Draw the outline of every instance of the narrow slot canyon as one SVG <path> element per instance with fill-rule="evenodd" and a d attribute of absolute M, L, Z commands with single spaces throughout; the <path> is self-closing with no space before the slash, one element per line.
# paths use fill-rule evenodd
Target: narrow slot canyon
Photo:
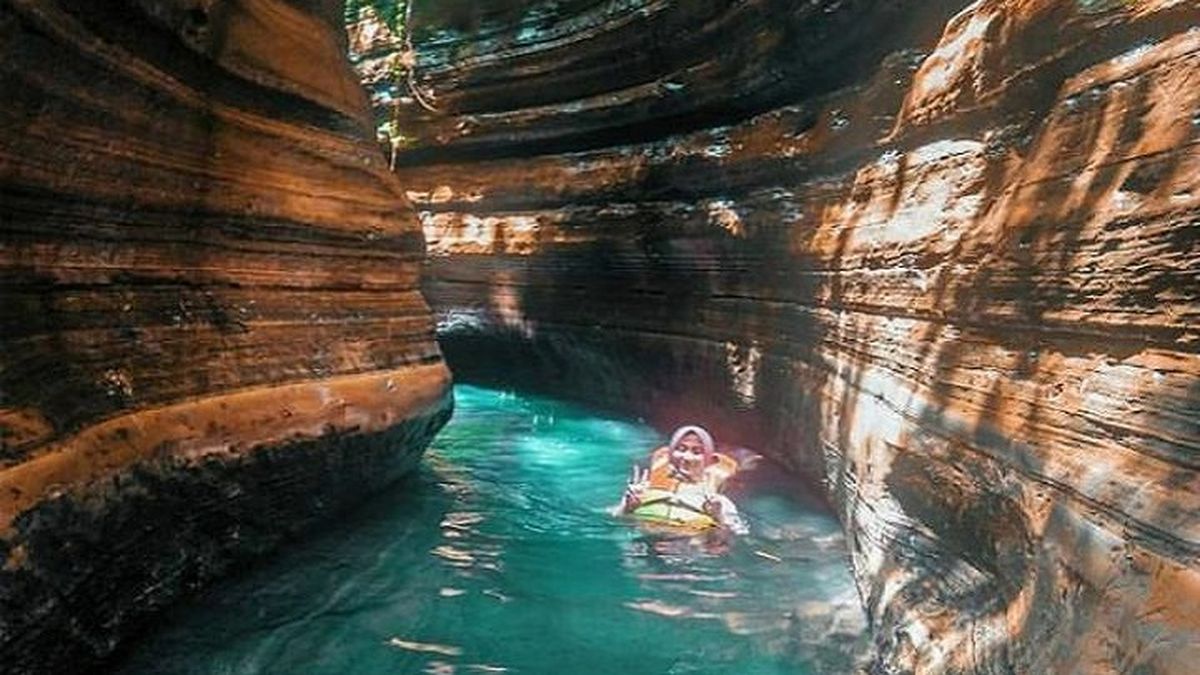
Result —
<path fill-rule="evenodd" d="M 607 672 L 1190 673 L 1200 655 L 1200 7 L 1194 0 L 120 0 L 0 0 L 0 584 L 0 673 L 129 672 Z M 603 508 L 619 499 L 630 467 L 678 426 L 701 423 L 724 445 L 761 452 L 772 479 L 749 479 L 733 493 L 751 527 L 720 551 L 664 549 Z"/>

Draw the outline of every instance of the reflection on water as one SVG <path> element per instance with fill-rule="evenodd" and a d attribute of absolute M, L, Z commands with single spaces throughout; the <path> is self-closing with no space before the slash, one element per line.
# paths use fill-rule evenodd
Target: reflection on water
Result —
<path fill-rule="evenodd" d="M 341 522 L 172 613 L 161 630 L 136 647 L 122 673 L 612 673 L 792 673 L 849 671 L 863 627 L 836 522 L 813 505 L 796 501 L 797 487 L 765 469 L 754 470 L 734 496 L 751 525 L 752 534 L 731 541 L 671 539 L 651 535 L 607 515 L 606 509 L 619 498 L 630 464 L 662 439 L 647 426 L 601 417 L 553 400 L 459 385 L 455 418 L 432 445 L 421 473 Z"/>

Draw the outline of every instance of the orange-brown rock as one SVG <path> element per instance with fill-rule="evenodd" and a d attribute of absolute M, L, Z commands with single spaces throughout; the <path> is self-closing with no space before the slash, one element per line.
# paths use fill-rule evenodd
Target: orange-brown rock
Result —
<path fill-rule="evenodd" d="M 447 358 L 460 376 L 535 384 L 633 410 L 664 425 L 700 418 L 727 440 L 751 443 L 819 479 L 846 527 L 859 588 L 875 629 L 877 672 L 1186 673 L 1200 658 L 1200 170 L 1200 6 L 1191 1 L 980 0 L 974 3 L 600 2 L 588 9 L 531 11 L 485 33 L 444 31 L 417 43 L 418 81 L 438 110 L 400 109 L 421 143 L 397 156 L 397 171 L 421 213 L 432 256 L 426 290 L 436 311 Z"/>
<path fill-rule="evenodd" d="M 125 0 L 97 3 L 63 0 L 5 0 L 0 7 L 0 296 L 0 672 L 78 672 L 105 658 L 153 612 L 251 555 L 267 550 L 406 472 L 450 412 L 449 377 L 433 338 L 432 318 L 417 286 L 423 250 L 422 234 L 374 141 L 367 100 L 346 60 L 339 3 L 311 0 Z"/>

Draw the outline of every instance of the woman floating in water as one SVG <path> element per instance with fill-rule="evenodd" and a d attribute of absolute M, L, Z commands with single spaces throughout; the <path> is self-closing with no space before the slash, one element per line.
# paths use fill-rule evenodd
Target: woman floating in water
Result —
<path fill-rule="evenodd" d="M 650 467 L 644 471 L 635 464 L 621 504 L 617 508 L 617 513 L 631 515 L 640 520 L 676 528 L 695 530 L 722 527 L 740 535 L 747 531 L 733 502 L 720 493 L 722 486 L 738 469 L 738 463 L 732 458 L 717 452 L 711 435 L 702 427 L 690 425 L 681 427 L 674 432 L 668 444 L 653 451 L 650 457 Z"/>

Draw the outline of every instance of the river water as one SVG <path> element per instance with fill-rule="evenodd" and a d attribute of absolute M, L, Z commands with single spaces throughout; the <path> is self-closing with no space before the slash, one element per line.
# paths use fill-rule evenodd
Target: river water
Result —
<path fill-rule="evenodd" d="M 420 472 L 333 526 L 172 611 L 157 631 L 136 646 L 120 673 L 651 673 L 848 673 L 863 642 L 863 625 L 837 524 L 799 486 L 764 464 L 746 473 L 733 495 L 750 525 L 752 533 L 729 542 L 664 539 L 606 514 L 619 496 L 631 465 L 664 439 L 645 424 L 605 416 L 551 399 L 458 385 L 455 417 L 433 443 Z"/>

